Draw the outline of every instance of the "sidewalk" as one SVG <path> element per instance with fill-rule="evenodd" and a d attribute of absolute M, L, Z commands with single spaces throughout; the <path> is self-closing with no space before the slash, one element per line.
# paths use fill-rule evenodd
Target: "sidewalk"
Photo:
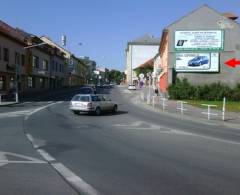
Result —
<path fill-rule="evenodd" d="M 150 89 L 150 92 L 148 87 L 145 88 L 136 90 L 136 91 L 132 93 L 135 93 L 135 100 L 144 105 L 142 106 L 147 106 L 146 108 L 152 109 L 155 111 L 176 116 L 176 117 L 180 117 L 184 119 L 195 120 L 202 120 L 200 121 L 215 123 L 223 125 L 232 126 L 240 129 L 240 113 L 231 112 L 225 111 L 225 118 L 223 122 L 223 114 L 222 110 L 219 110 L 211 108 L 209 113 L 208 110 L 207 105 L 202 108 L 196 107 L 189 105 L 186 103 L 182 103 L 178 101 L 165 99 L 160 96 L 155 96 L 154 93 L 153 89 Z M 150 95 L 150 101 L 146 99 L 148 99 L 149 93 Z M 163 102 L 164 100 L 164 104 L 163 106 Z"/>
<path fill-rule="evenodd" d="M 18 103 L 14 102 L 10 101 L 12 102 L 0 102 L 0 107 L 3 106 L 7 106 L 16 104 Z"/>

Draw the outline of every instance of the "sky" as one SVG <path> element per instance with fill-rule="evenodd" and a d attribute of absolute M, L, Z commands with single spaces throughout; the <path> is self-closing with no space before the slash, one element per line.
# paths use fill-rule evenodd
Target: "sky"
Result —
<path fill-rule="evenodd" d="M 163 28 L 194 10 L 204 4 L 209 6 L 220 12 L 231 12 L 240 17 L 240 0 L 183 0 L 168 0 L 164 1 L 158 0 L 66 0 L 40 0 L 36 1 L 32 0 L 1 0 L 0 10 L 0 19 L 12 26 L 21 28 L 30 33 L 40 36 L 45 35 L 49 37 L 57 43 L 61 44 L 61 35 L 65 34 L 67 37 L 67 49 L 77 56 L 88 56 L 97 62 L 98 66 L 124 71 L 126 62 L 125 55 L 125 50 L 127 46 L 127 42 L 140 37 L 146 34 L 150 34 L 160 38 Z"/>

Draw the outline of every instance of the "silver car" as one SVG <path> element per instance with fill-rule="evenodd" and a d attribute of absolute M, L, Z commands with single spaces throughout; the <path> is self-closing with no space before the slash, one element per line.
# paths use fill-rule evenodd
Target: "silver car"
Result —
<path fill-rule="evenodd" d="M 113 101 L 105 95 L 87 94 L 76 94 L 72 99 L 70 103 L 70 110 L 72 110 L 74 114 L 80 114 L 80 112 L 83 112 L 94 113 L 97 115 L 102 115 L 100 114 L 104 111 L 108 111 L 117 112 L 118 108 L 118 104 L 117 103 Z"/>

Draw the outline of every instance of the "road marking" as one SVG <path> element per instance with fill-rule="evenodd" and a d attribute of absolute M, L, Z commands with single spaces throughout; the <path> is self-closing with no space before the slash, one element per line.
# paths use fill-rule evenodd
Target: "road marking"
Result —
<path fill-rule="evenodd" d="M 70 170 L 62 164 L 60 163 L 52 163 L 51 165 L 53 166 L 55 170 L 65 178 L 77 191 L 81 192 L 81 194 L 90 195 L 100 195 L 100 193 L 87 183 L 81 179 L 81 178 L 76 175 Z"/>
<path fill-rule="evenodd" d="M 46 161 L 51 162 L 51 161 L 55 161 L 55 158 L 54 158 L 48 153 L 44 150 L 40 149 L 37 150 L 39 153 Z"/>
<path fill-rule="evenodd" d="M 145 122 L 139 121 L 135 121 L 137 122 L 133 122 L 132 124 L 116 124 L 112 126 L 119 127 L 130 130 L 136 129 L 141 130 L 161 130 L 161 126 L 153 124 L 152 124 Z M 144 126 L 146 127 L 143 127 Z"/>
<path fill-rule="evenodd" d="M 26 115 L 24 119 L 25 121 L 29 119 L 29 117 L 37 112 L 38 112 L 46 108 L 56 104 L 63 103 L 63 101 L 59 101 L 57 102 L 51 103 L 47 105 L 40 107 L 30 112 Z"/>
<path fill-rule="evenodd" d="M 160 133 L 171 134 L 177 134 L 181 135 L 198 137 L 204 139 L 206 139 L 219 142 L 230 144 L 239 145 L 240 147 L 240 142 L 227 140 L 219 138 L 217 138 L 209 136 L 202 135 L 194 133 L 187 132 L 182 130 L 175 129 L 164 126 L 152 124 L 147 122 L 139 121 L 137 121 L 130 124 L 118 124 L 112 125 L 115 127 L 124 129 L 129 130 L 159 130 Z"/>
<path fill-rule="evenodd" d="M 27 133 L 26 135 L 30 142 L 32 143 L 34 149 L 35 148 L 36 149 L 40 147 L 38 144 L 36 144 L 34 139 L 33 136 Z"/>
<path fill-rule="evenodd" d="M 0 151 L 0 166 L 2 166 L 8 164 L 46 164 L 47 162 L 40 160 L 36 158 L 31 157 L 19 154 L 8 152 Z M 8 160 L 8 156 L 9 157 L 19 158 L 19 160 Z"/>
<path fill-rule="evenodd" d="M 41 149 L 37 149 L 37 151 L 58 173 L 76 190 L 82 194 L 89 195 L 100 195 L 100 193 L 87 183 L 84 181 L 61 163 L 56 163 L 58 162 L 52 163 L 57 160 L 45 151 Z M 24 119 L 25 121 L 29 119 L 29 117 L 37 112 L 42 110 L 46 108 L 56 104 L 62 103 L 65 101 L 60 101 L 58 102 L 52 103 L 48 105 L 40 107 L 41 108 L 36 109 L 27 115 Z M 28 134 L 26 134 L 27 137 L 33 145 L 33 146 L 37 146 L 32 135 Z M 35 149 L 39 147 L 34 147 Z M 1 164 L 1 160 L 0 162 Z"/>
<path fill-rule="evenodd" d="M 5 118 L 18 117 L 25 116 L 33 111 L 33 109 L 28 109 L 30 110 L 23 110 L 11 112 L 8 112 L 0 113 L 0 118 Z"/>

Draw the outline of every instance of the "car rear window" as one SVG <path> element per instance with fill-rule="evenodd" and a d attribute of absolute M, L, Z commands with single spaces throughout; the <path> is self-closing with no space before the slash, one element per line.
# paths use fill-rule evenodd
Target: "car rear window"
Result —
<path fill-rule="evenodd" d="M 89 96 L 74 96 L 72 99 L 72 101 L 78 101 L 85 102 L 89 102 L 90 98 L 89 100 Z"/>
<path fill-rule="evenodd" d="M 89 102 L 90 101 L 89 96 L 80 96 L 79 101 L 85 102 Z"/>

